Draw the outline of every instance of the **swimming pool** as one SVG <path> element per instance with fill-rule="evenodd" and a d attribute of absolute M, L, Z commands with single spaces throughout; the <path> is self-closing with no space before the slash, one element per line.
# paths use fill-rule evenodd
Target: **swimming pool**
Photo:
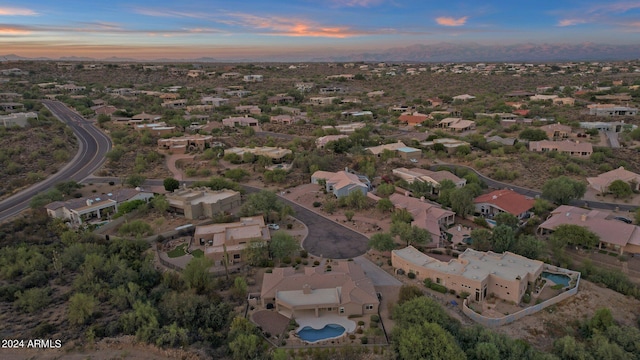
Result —
<path fill-rule="evenodd" d="M 568 287 L 570 282 L 570 277 L 566 275 L 547 272 L 542 272 L 542 277 L 554 282 L 556 284 L 561 284 L 565 286 L 563 287 Z"/>
<path fill-rule="evenodd" d="M 497 222 L 495 220 L 491 219 L 485 219 L 486 221 L 490 226 L 490 227 L 494 227 L 497 226 Z"/>
<path fill-rule="evenodd" d="M 321 340 L 325 340 L 339 337 L 345 333 L 345 329 L 343 326 L 336 324 L 327 324 L 321 329 L 315 329 L 309 326 L 305 326 L 297 332 L 298 336 L 303 340 L 311 343 L 316 342 Z"/>

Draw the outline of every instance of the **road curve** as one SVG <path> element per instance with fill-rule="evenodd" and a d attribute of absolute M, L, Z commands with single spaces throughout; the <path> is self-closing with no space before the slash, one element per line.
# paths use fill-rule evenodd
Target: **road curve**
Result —
<path fill-rule="evenodd" d="M 105 160 L 105 155 L 111 148 L 111 140 L 91 123 L 62 103 L 55 101 L 43 100 L 42 102 L 53 114 L 56 118 L 70 126 L 78 140 L 79 146 L 78 151 L 72 160 L 55 174 L 40 182 L 0 202 L 0 223 L 18 214 L 27 208 L 31 198 L 37 194 L 50 188 L 58 182 L 74 180 L 79 182 L 98 170 Z"/>
<path fill-rule="evenodd" d="M 533 198 L 541 196 L 541 192 L 539 191 L 506 183 L 495 180 L 485 176 L 473 168 L 463 165 L 440 163 L 430 167 L 431 170 L 436 170 L 440 168 L 447 168 L 451 169 L 458 168 L 464 168 L 474 172 L 489 188 L 501 189 L 508 188 L 520 194 Z M 612 203 L 581 200 L 574 200 L 569 203 L 569 205 L 580 207 L 585 206 L 591 208 L 624 211 L 634 211 L 637 207 L 632 205 L 628 205 Z"/>

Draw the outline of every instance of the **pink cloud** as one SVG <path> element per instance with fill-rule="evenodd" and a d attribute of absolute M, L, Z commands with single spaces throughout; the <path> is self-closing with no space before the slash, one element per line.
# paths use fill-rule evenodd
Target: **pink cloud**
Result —
<path fill-rule="evenodd" d="M 364 7 L 375 6 L 385 1 L 383 0 L 333 0 L 331 1 L 334 5 L 338 6 L 345 7 Z"/>
<path fill-rule="evenodd" d="M 23 35 L 27 35 L 31 33 L 31 32 L 23 28 L 18 27 L 6 26 L 0 26 L 0 35 L 8 35 L 12 36 Z"/>
<path fill-rule="evenodd" d="M 457 18 L 458 19 L 451 17 L 440 17 L 436 18 L 436 22 L 440 25 L 447 26 L 460 26 L 464 25 L 467 21 L 468 17 L 466 15 L 465 17 Z"/>
<path fill-rule="evenodd" d="M 344 38 L 367 34 L 368 33 L 358 31 L 345 26 L 326 26 L 308 20 L 288 18 L 275 16 L 267 17 L 263 17 L 250 14 L 238 13 L 229 13 L 226 19 L 219 21 L 229 25 L 248 27 L 260 30 L 266 30 L 268 35 L 274 35 L 298 37 L 315 37 Z M 236 18 L 229 21 L 229 17 Z"/>
<path fill-rule="evenodd" d="M 34 11 L 30 9 L 23 8 L 9 7 L 0 7 L 0 16 L 34 16 L 38 14 Z"/>
<path fill-rule="evenodd" d="M 562 27 L 572 26 L 585 23 L 587 21 L 583 19 L 563 19 L 558 22 L 557 26 Z"/>

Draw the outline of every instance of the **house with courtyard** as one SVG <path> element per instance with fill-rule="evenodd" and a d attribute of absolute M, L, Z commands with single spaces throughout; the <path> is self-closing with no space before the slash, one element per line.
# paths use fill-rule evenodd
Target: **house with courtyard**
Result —
<path fill-rule="evenodd" d="M 627 116 L 634 116 L 638 114 L 638 109 L 630 107 L 613 104 L 591 104 L 586 107 L 589 109 L 589 115 L 599 116 L 604 117 Z"/>
<path fill-rule="evenodd" d="M 510 252 L 500 254 L 492 252 L 482 252 L 471 249 L 467 249 L 455 259 L 445 262 L 429 256 L 421 252 L 411 245 L 403 249 L 393 250 L 391 258 L 393 268 L 397 273 L 400 269 L 405 273 L 414 273 L 416 278 L 423 281 L 428 278 L 434 283 L 442 285 L 458 294 L 465 292 L 470 294 L 470 298 L 478 302 L 484 301 L 490 296 L 518 304 L 528 289 L 532 288 L 543 272 L 544 262 L 530 259 Z"/>
<path fill-rule="evenodd" d="M 392 170 L 392 173 L 396 176 L 406 181 L 410 184 L 416 181 L 421 181 L 431 185 L 431 194 L 435 195 L 438 194 L 438 190 L 443 180 L 449 180 L 453 182 L 457 188 L 465 187 L 467 180 L 463 178 L 461 178 L 450 172 L 445 170 L 435 171 L 419 168 L 413 168 L 409 169 L 405 168 L 397 168 Z"/>
<path fill-rule="evenodd" d="M 241 205 L 241 196 L 239 192 L 232 190 L 224 189 L 215 191 L 207 188 L 182 188 L 176 190 L 172 193 L 166 195 L 169 205 L 169 210 L 183 216 L 188 219 L 198 219 L 206 217 L 211 218 L 218 214 L 231 211 L 232 209 Z"/>
<path fill-rule="evenodd" d="M 269 158 L 274 162 L 281 162 L 288 156 L 292 154 L 292 150 L 288 149 L 276 147 L 270 147 L 265 146 L 261 147 L 255 147 L 251 148 L 247 147 L 235 147 L 227 149 L 224 152 L 225 155 L 230 153 L 234 153 L 241 157 L 246 153 L 250 153 L 256 156 L 263 156 Z"/>
<path fill-rule="evenodd" d="M 338 130 L 340 133 L 344 133 L 349 134 L 355 132 L 356 130 L 364 128 L 366 124 L 362 122 L 354 122 L 356 123 L 342 124 L 334 126 L 327 125 L 322 127 L 323 130 L 334 129 Z"/>
<path fill-rule="evenodd" d="M 424 245 L 427 247 L 441 247 L 447 239 L 446 230 L 455 223 L 455 213 L 446 209 L 442 209 L 440 205 L 427 201 L 423 198 L 418 199 L 413 197 L 395 193 L 388 197 L 396 209 L 402 209 L 407 211 L 412 215 L 413 219 L 411 225 L 428 231 L 431 236 L 431 242 Z"/>
<path fill-rule="evenodd" d="M 461 118 L 448 117 L 440 121 L 437 125 L 438 128 L 448 129 L 448 130 L 456 132 L 460 132 L 467 131 L 475 129 L 475 122 L 471 120 L 464 120 Z"/>
<path fill-rule="evenodd" d="M 194 150 L 202 151 L 208 148 L 214 147 L 214 137 L 210 135 L 193 134 L 195 135 L 187 135 L 165 139 L 158 139 L 157 144 L 159 150 L 168 150 L 174 153 L 185 153 L 188 151 L 196 151 Z"/>
<path fill-rule="evenodd" d="M 182 109 L 186 107 L 187 101 L 186 99 L 178 99 L 174 100 L 169 100 L 165 101 L 160 105 L 164 108 L 171 109 Z"/>
<path fill-rule="evenodd" d="M 243 126 L 246 127 L 258 127 L 259 123 L 259 121 L 258 120 L 251 117 L 246 116 L 244 117 L 231 117 L 223 119 L 222 122 L 224 126 L 233 127 Z"/>
<path fill-rule="evenodd" d="M 587 181 L 590 187 L 603 194 L 608 193 L 610 184 L 618 179 L 630 185 L 631 189 L 634 191 L 640 191 L 640 175 L 627 170 L 622 167 L 600 174 L 596 177 L 588 177 Z"/>
<path fill-rule="evenodd" d="M 605 212 L 598 210 L 592 210 L 566 205 L 562 205 L 551 212 L 546 221 L 539 225 L 537 232 L 541 235 L 549 235 L 559 226 L 566 224 L 570 224 L 580 226 L 586 228 L 598 236 L 600 240 L 598 247 L 601 249 L 610 249 L 621 254 L 627 253 L 636 254 L 640 254 L 640 227 L 638 226 L 613 219 L 608 219 L 609 215 Z"/>
<path fill-rule="evenodd" d="M 439 139 L 434 139 L 430 141 L 421 142 L 420 145 L 426 148 L 433 148 L 435 151 L 441 145 L 447 153 L 454 153 L 459 147 L 466 146 L 470 147 L 471 145 L 467 142 L 461 140 L 449 138 L 437 138 Z"/>
<path fill-rule="evenodd" d="M 593 147 L 591 143 L 578 141 L 574 142 L 569 140 L 558 141 L 541 140 L 543 141 L 533 141 L 529 142 L 529 150 L 536 152 L 546 152 L 555 151 L 566 154 L 570 156 L 583 157 L 589 157 L 593 152 Z"/>
<path fill-rule="evenodd" d="M 390 151 L 394 153 L 398 156 L 404 159 L 419 159 L 422 157 L 422 153 L 421 149 L 406 146 L 402 141 L 371 147 L 366 148 L 365 150 L 374 155 L 379 157 L 386 151 Z"/>
<path fill-rule="evenodd" d="M 231 223 L 219 223 L 208 225 L 196 226 L 194 236 L 195 246 L 203 247 L 204 255 L 208 258 L 214 260 L 214 266 L 220 266 L 226 264 L 234 264 L 243 262 L 245 249 L 249 246 L 266 246 L 271 239 L 270 231 L 265 224 L 263 216 L 241 217 L 240 221 Z"/>
<path fill-rule="evenodd" d="M 257 115 L 261 114 L 262 111 L 259 106 L 255 105 L 240 105 L 235 107 L 235 111 L 239 113 L 240 114 L 250 114 Z"/>
<path fill-rule="evenodd" d="M 95 221 L 100 221 L 107 218 L 109 215 L 117 213 L 119 205 L 125 202 L 137 200 L 143 200 L 147 202 L 155 195 L 151 192 L 144 191 L 140 189 L 121 189 L 110 193 L 74 199 L 63 201 L 57 201 L 50 203 L 45 206 L 48 215 L 53 218 L 58 218 L 67 221 L 76 226 Z"/>
<path fill-rule="evenodd" d="M 545 125 L 540 127 L 540 130 L 544 131 L 547 135 L 548 139 L 557 140 L 561 140 L 569 138 L 572 131 L 572 129 L 570 126 L 557 123 L 553 123 L 555 124 L 551 124 Z"/>
<path fill-rule="evenodd" d="M 328 135 L 320 137 L 315 140 L 316 147 L 320 149 L 324 149 L 324 148 L 328 143 L 332 141 L 336 141 L 344 138 L 348 138 L 350 136 L 342 134 L 341 134 L 339 135 Z"/>
<path fill-rule="evenodd" d="M 15 113 L 7 115 L 0 115 L 0 126 L 9 127 L 17 126 L 20 127 L 26 127 L 29 123 L 29 119 L 33 119 L 37 120 L 39 115 L 35 112 L 29 112 L 27 113 Z"/>
<path fill-rule="evenodd" d="M 355 191 L 359 191 L 366 195 L 370 189 L 370 182 L 366 177 L 353 174 L 347 171 L 332 172 L 322 171 L 316 171 L 311 177 L 311 184 L 319 184 L 324 183 L 326 191 L 334 194 L 338 198 L 346 196 Z"/>
<path fill-rule="evenodd" d="M 272 307 L 282 314 L 290 318 L 294 318 L 308 312 L 317 318 L 325 314 L 338 314 L 345 317 L 377 314 L 379 303 L 373 283 L 358 264 L 352 261 L 338 261 L 330 263 L 331 267 L 304 267 L 303 273 L 291 267 L 281 268 L 274 268 L 272 272 L 264 274 L 260 296 L 262 306 L 267 308 Z"/>
<path fill-rule="evenodd" d="M 533 207 L 536 200 L 527 197 L 509 189 L 504 189 L 502 190 L 496 190 L 486 194 L 481 195 L 474 199 L 475 211 L 486 217 L 492 217 L 502 212 L 506 212 L 520 219 L 525 218 Z"/>

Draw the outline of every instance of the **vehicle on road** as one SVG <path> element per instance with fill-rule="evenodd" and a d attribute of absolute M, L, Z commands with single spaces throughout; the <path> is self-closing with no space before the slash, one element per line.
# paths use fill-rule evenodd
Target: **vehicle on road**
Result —
<path fill-rule="evenodd" d="M 614 217 L 614 219 L 620 221 L 624 222 L 628 224 L 632 224 L 632 220 L 624 217 L 619 216 L 615 216 L 617 217 Z"/>
<path fill-rule="evenodd" d="M 272 223 L 267 225 L 268 229 L 273 230 L 279 230 L 280 228 L 278 224 Z"/>

